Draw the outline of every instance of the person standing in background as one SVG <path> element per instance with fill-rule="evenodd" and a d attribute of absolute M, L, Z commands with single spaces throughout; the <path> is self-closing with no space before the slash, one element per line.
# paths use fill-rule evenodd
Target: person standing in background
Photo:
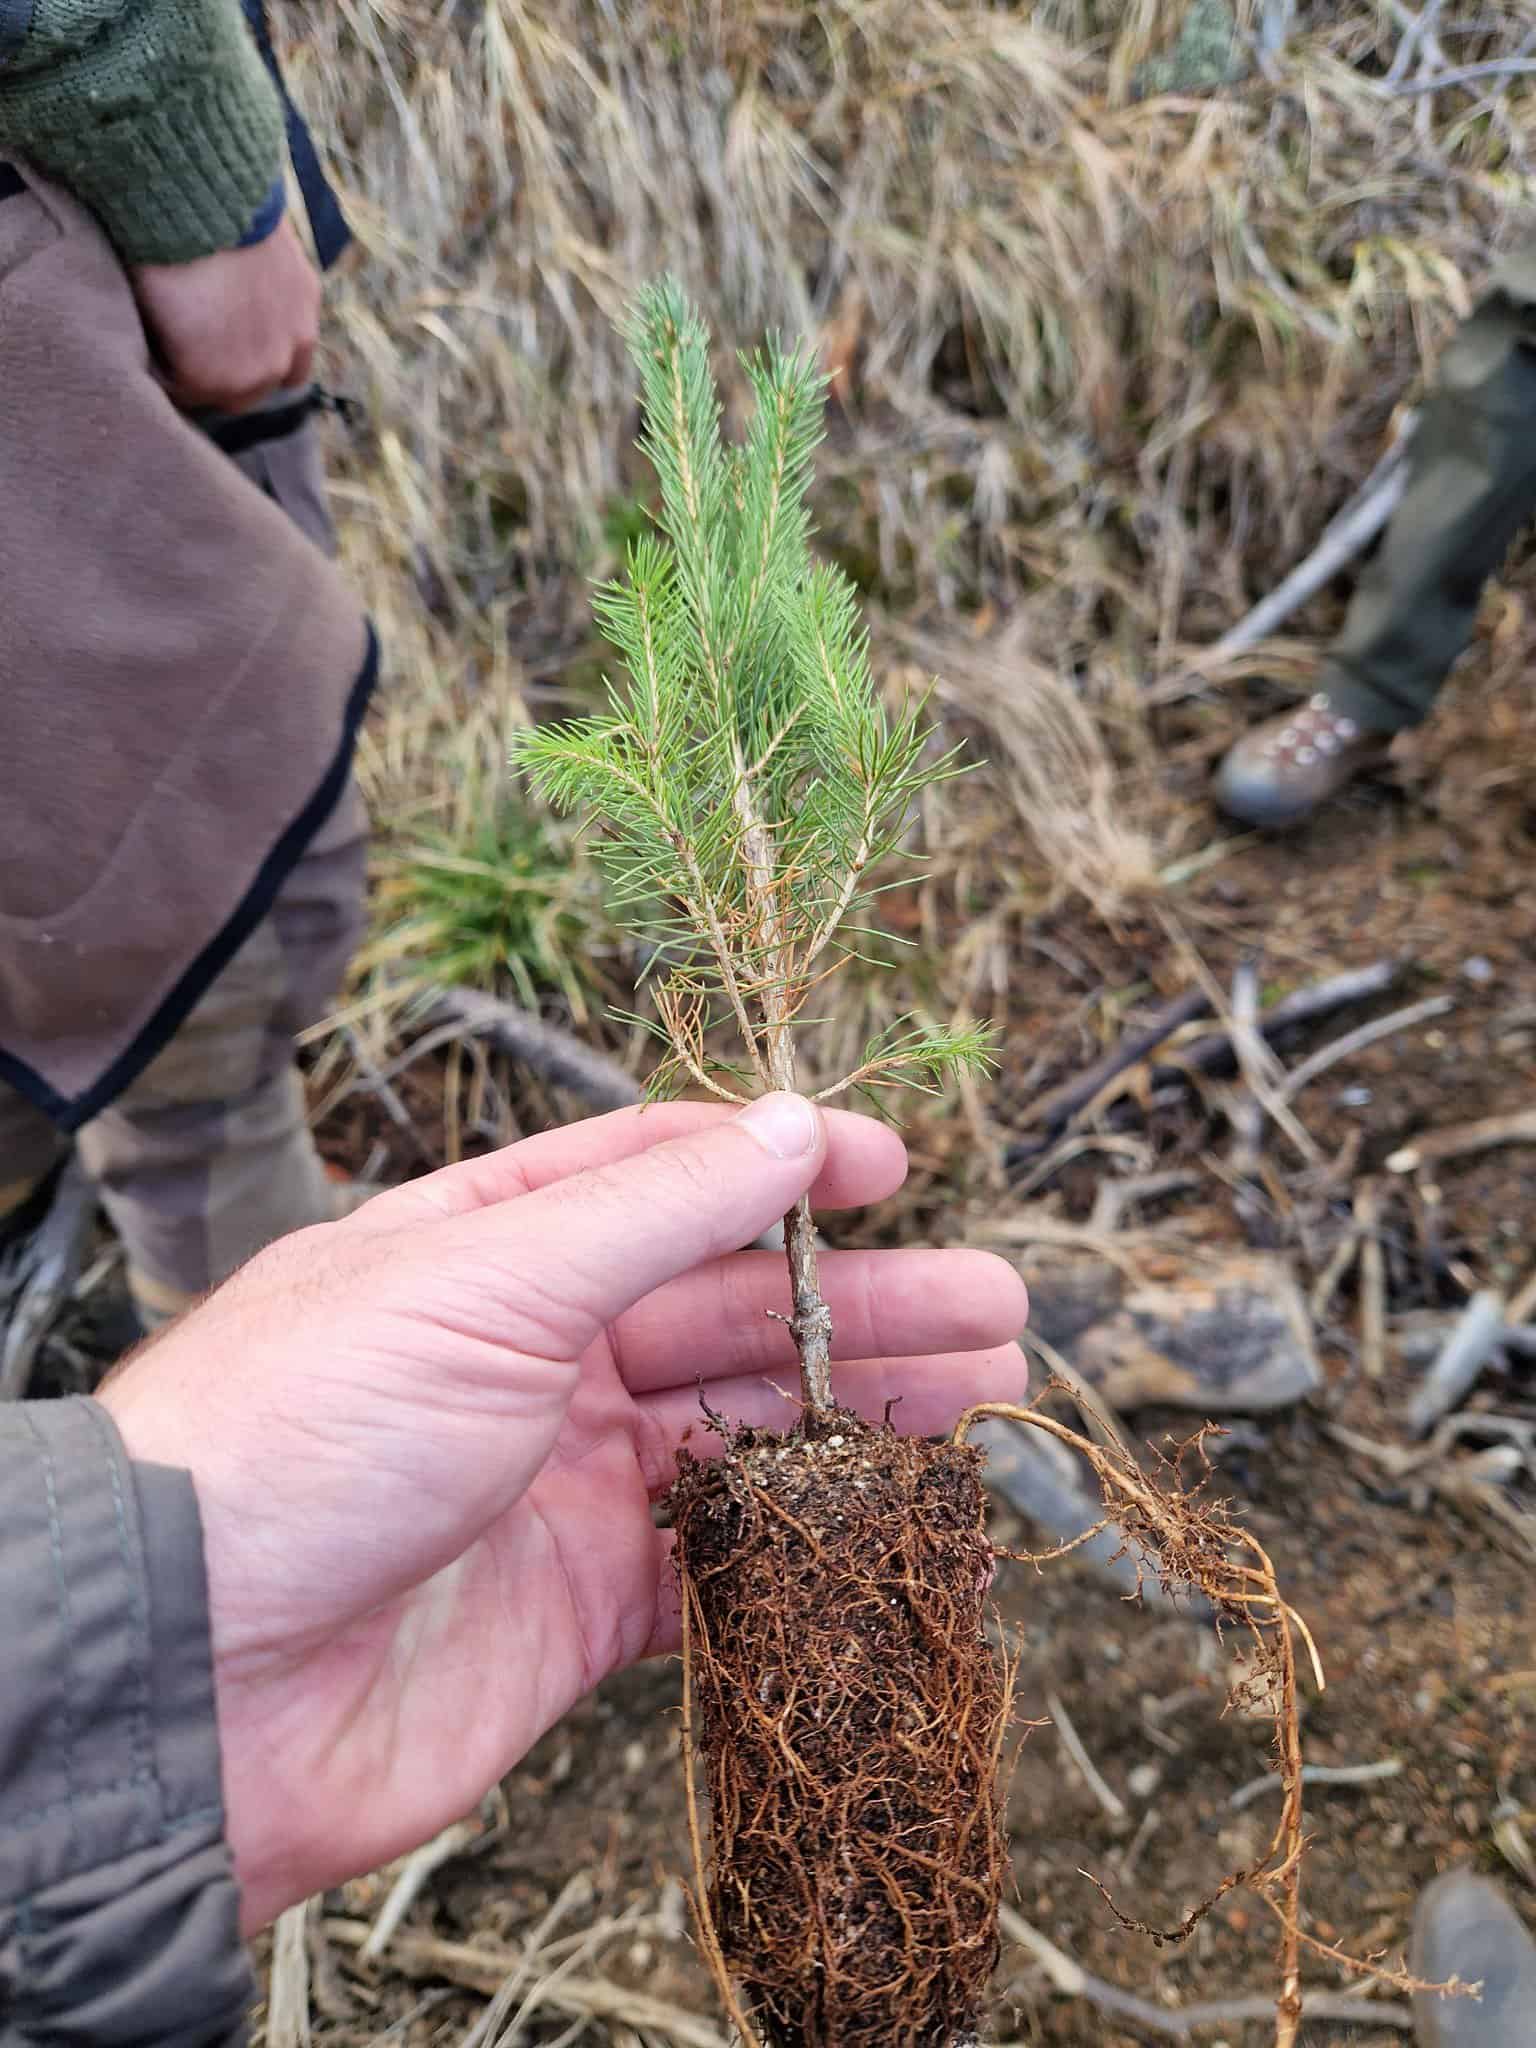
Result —
<path fill-rule="evenodd" d="M 1482 591 L 1521 528 L 1536 516 L 1536 236 L 1533 231 L 1507 253 L 1493 271 L 1486 294 L 1446 347 L 1407 453 L 1407 486 L 1378 549 L 1361 576 L 1341 633 L 1326 653 L 1318 688 L 1303 707 L 1257 726 L 1233 747 L 1217 772 L 1216 797 L 1222 809 L 1242 824 L 1277 829 L 1302 823 L 1365 770 L 1384 760 L 1394 734 L 1426 719 L 1449 671 L 1471 640 Z"/>
<path fill-rule="evenodd" d="M 334 566 L 314 419 L 320 278 L 286 206 L 286 161 L 298 172 L 322 266 L 338 256 L 348 233 L 278 77 L 264 18 L 231 0 L 0 0 L 0 753 L 0 1229 L 24 1216 L 73 1135 L 126 1249 L 133 1303 L 145 1328 L 162 1322 L 282 1232 L 332 1216 L 343 1197 L 324 1172 L 306 1123 L 293 1036 L 324 1011 L 361 929 L 366 824 L 350 761 L 378 661 L 370 627 Z"/>

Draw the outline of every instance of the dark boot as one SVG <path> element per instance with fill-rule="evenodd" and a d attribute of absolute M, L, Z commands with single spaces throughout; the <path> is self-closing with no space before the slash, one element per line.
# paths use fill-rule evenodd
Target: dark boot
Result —
<path fill-rule="evenodd" d="M 1434 1879 L 1421 1896 L 1415 1916 L 1410 1957 L 1411 1974 L 1429 1982 L 1446 1982 L 1454 1976 L 1465 1984 L 1482 1982 L 1481 1998 L 1416 1993 L 1413 2002 L 1418 2048 L 1536 2048 L 1536 1944 L 1498 1885 L 1463 1868 Z"/>

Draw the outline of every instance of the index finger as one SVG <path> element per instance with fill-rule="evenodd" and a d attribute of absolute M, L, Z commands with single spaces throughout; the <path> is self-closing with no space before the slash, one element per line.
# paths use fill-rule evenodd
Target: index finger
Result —
<path fill-rule="evenodd" d="M 353 1231 L 398 1229 L 413 1222 L 439 1221 L 524 1196 L 594 1167 L 633 1158 L 659 1144 L 704 1131 L 730 1119 L 734 1111 L 728 1105 L 681 1101 L 636 1105 L 533 1136 L 487 1156 L 453 1165 L 373 1198 L 340 1227 Z M 829 1143 L 826 1162 L 810 1192 L 813 1206 L 832 1209 L 858 1206 L 885 1199 L 902 1185 L 907 1173 L 906 1149 L 896 1132 L 870 1118 L 842 1110 L 824 1111 Z"/>

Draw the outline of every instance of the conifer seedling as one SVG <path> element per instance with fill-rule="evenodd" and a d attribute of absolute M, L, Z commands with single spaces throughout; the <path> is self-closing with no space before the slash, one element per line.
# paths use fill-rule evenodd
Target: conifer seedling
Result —
<path fill-rule="evenodd" d="M 916 795 L 958 771 L 953 754 L 932 757 L 920 704 L 889 714 L 873 689 L 868 643 L 852 583 L 837 567 L 813 560 L 805 498 L 822 423 L 824 379 L 806 357 L 772 348 L 743 364 L 756 407 L 743 445 L 724 440 L 706 330 L 675 285 L 662 282 L 640 295 L 626 332 L 644 394 L 643 448 L 660 480 L 660 529 L 630 547 L 624 576 L 598 591 L 597 616 L 623 661 L 604 714 L 527 734 L 514 755 L 557 808 L 602 822 L 598 850 L 628 922 L 661 951 L 654 1001 L 668 1053 L 651 1082 L 653 1093 L 693 1083 L 730 1102 L 797 1085 L 796 1029 L 818 989 L 865 937 L 853 917 L 872 892 L 871 875 L 899 846 Z M 945 1072 L 987 1064 L 985 1029 L 934 1029 L 903 1022 L 869 1045 L 856 1069 L 818 1092 L 818 1099 L 899 1084 L 932 1087 Z M 809 1204 L 803 1200 L 785 1222 L 805 1402 L 828 1406 L 828 1313 L 819 1295 Z M 734 1026 L 735 1053 L 719 1051 L 720 1025 Z"/>
<path fill-rule="evenodd" d="M 1004 1866 L 995 1766 L 1007 1690 L 981 1629 L 990 1566 L 976 1451 L 907 1440 L 833 1405 L 830 1314 L 821 1294 L 808 1198 L 785 1217 L 789 1323 L 800 1362 L 802 1405 L 786 1432 L 724 1428 L 725 1456 L 703 1463 L 684 1453 L 671 1504 L 712 1823 L 713 1860 L 699 1900 L 705 1948 L 744 2031 L 788 2048 L 946 2048 L 963 2038 L 996 1953 L 996 1910 Z M 812 1027 L 819 990 L 866 940 L 859 920 L 925 786 L 959 771 L 954 755 L 934 752 L 920 702 L 891 712 L 877 694 L 855 591 L 841 571 L 812 557 L 806 496 L 823 414 L 823 378 L 805 356 L 772 347 L 743 364 L 756 407 L 739 446 L 725 438 L 705 327 L 672 283 L 642 294 L 626 331 L 643 390 L 643 446 L 660 483 L 657 529 L 630 547 L 624 575 L 598 592 L 597 615 L 623 662 L 601 715 L 528 733 L 514 757 L 556 807 L 593 821 L 616 901 L 656 952 L 654 1004 L 666 1050 L 655 1088 L 699 1087 L 732 1103 L 799 1084 L 795 1034 Z M 985 1029 L 930 1029 L 908 1019 L 882 1035 L 818 1099 L 856 1088 L 936 1087 L 946 1072 L 988 1064 Z"/>

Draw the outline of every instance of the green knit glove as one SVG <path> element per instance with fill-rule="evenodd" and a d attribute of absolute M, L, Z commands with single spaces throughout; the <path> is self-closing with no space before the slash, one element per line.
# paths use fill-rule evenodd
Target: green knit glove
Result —
<path fill-rule="evenodd" d="M 61 185 L 95 214 L 125 264 L 183 263 L 238 245 L 284 171 L 285 133 L 282 105 L 235 0 L 37 0 L 25 32 L 7 42 L 6 25 L 26 18 L 29 0 L 0 0 L 0 155 L 12 153 Z"/>

